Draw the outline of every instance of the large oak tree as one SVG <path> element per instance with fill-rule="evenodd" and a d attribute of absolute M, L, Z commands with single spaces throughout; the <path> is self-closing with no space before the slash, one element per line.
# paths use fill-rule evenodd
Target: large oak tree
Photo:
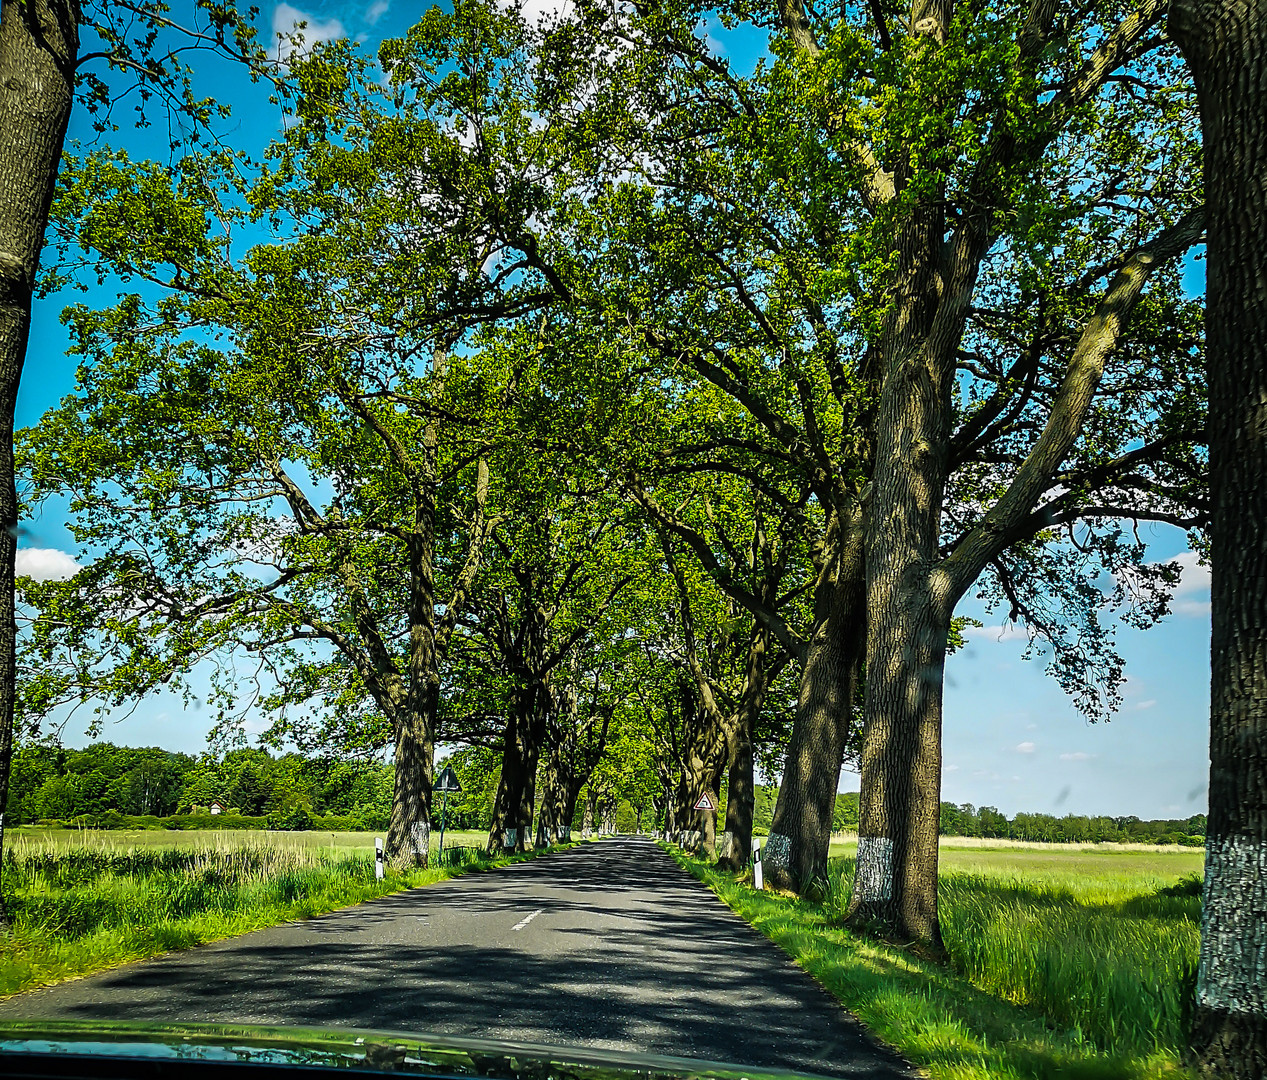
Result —
<path fill-rule="evenodd" d="M 1267 481 L 1267 227 L 1267 5 L 1209 0 L 1177 0 L 1171 4 L 1168 28 L 1191 65 L 1200 102 L 1208 211 L 1207 336 L 1212 555 L 1211 715 L 1209 804 L 1200 963 L 1191 1043 L 1194 1060 L 1205 1073 L 1249 1080 L 1267 1072 Z"/>

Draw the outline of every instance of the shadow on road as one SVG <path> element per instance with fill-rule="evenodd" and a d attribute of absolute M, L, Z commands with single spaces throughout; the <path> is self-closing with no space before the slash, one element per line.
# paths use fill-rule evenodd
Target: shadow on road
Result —
<path fill-rule="evenodd" d="M 604 842 L 542 859 L 402 893 L 301 924 L 268 930 L 1 1003 L 0 1015 L 130 1020 L 268 1023 L 369 1027 L 517 1039 L 559 1045 L 598 1045 L 878 1080 L 914 1075 L 897 1058 L 872 1046 L 856 1023 L 780 950 L 723 907 L 717 898 L 646 841 Z M 533 910 L 542 912 L 529 933 L 510 930 L 514 921 Z"/>

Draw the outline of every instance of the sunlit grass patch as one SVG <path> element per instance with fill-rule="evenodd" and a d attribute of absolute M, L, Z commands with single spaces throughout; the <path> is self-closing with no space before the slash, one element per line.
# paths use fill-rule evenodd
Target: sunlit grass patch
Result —
<path fill-rule="evenodd" d="M 251 845 L 231 843 L 201 849 L 155 848 L 134 849 L 102 845 L 29 845 L 22 851 L 6 850 L 3 883 L 12 930 L 0 940 L 0 994 L 8 994 L 288 921 L 318 915 L 355 903 L 484 868 L 533 857 L 529 855 L 398 873 L 390 870 L 382 881 L 376 879 L 373 855 L 264 841 Z"/>
<path fill-rule="evenodd" d="M 163 829 L 97 829 L 24 825 L 5 829 L 5 846 L 19 855 L 52 849 L 83 849 L 127 850 L 151 848 L 195 850 L 262 846 L 304 850 L 319 849 L 336 854 L 373 853 L 375 837 L 386 835 L 383 831 L 333 832 L 316 829 L 301 831 L 282 831 L 247 829 L 207 829 L 171 831 Z M 487 831 L 451 830 L 445 832 L 445 847 L 468 846 L 483 847 L 487 840 Z M 431 832 L 431 851 L 437 851 L 440 833 L 437 828 Z"/>
<path fill-rule="evenodd" d="M 852 882 L 852 859 L 833 863 L 831 894 L 822 905 L 759 892 L 673 850 L 674 858 L 712 887 L 729 906 L 782 947 L 882 1039 L 939 1080 L 1038 1080 L 1133 1080 L 1189 1076 L 1179 1063 L 1179 991 L 1195 938 L 1195 898 L 1160 894 L 1171 879 L 1117 875 L 1087 882 L 1074 875 L 1012 880 L 1003 875 L 945 873 L 941 893 L 943 928 L 954 965 L 946 968 L 849 932 L 839 924 Z"/>

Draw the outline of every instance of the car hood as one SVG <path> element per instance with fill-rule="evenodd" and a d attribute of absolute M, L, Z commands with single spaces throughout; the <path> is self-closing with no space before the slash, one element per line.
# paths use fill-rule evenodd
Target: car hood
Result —
<path fill-rule="evenodd" d="M 483 1077 L 492 1080 L 778 1080 L 796 1080 L 813 1076 L 788 1070 L 770 1070 L 682 1057 L 582 1048 L 567 1048 L 488 1039 L 372 1030 L 260 1026 L 70 1021 L 0 1020 L 0 1073 L 6 1073 L 5 1059 L 60 1059 L 63 1065 L 77 1056 L 134 1060 L 261 1065 L 302 1070 L 333 1069 L 439 1077 Z"/>

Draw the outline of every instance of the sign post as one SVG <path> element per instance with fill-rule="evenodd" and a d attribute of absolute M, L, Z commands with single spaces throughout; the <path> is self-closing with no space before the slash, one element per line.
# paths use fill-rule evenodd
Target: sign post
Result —
<path fill-rule="evenodd" d="M 460 793 L 462 789 L 457 777 L 451 766 L 447 766 L 436 781 L 435 790 L 442 792 L 441 825 L 437 861 L 442 863 L 442 857 L 447 807 L 447 796 L 450 791 Z"/>

